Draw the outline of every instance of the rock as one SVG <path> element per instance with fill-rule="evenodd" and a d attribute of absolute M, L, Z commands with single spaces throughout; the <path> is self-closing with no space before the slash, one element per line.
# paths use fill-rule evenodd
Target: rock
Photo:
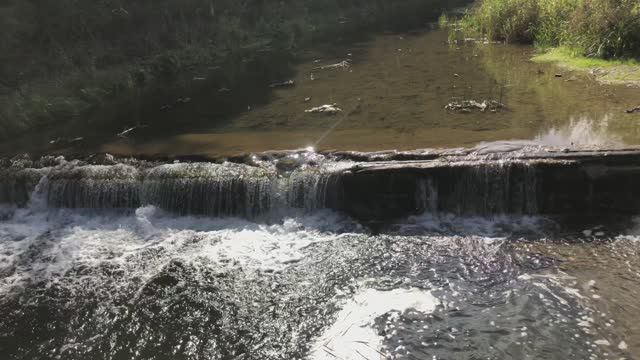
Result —
<path fill-rule="evenodd" d="M 295 82 L 292 80 L 288 80 L 286 81 L 273 83 L 269 85 L 270 88 L 287 87 L 291 87 L 295 86 Z"/>
<path fill-rule="evenodd" d="M 33 162 L 28 154 L 24 153 L 26 154 L 23 154 L 17 155 L 10 159 L 10 162 L 12 167 L 23 168 L 28 168 L 33 166 Z"/>
<path fill-rule="evenodd" d="M 49 145 L 54 145 L 60 147 L 77 145 L 85 141 L 84 137 L 77 137 L 75 138 L 56 138 L 49 141 Z"/>
<path fill-rule="evenodd" d="M 116 135 L 119 137 L 123 138 L 127 138 L 136 134 L 139 129 L 149 127 L 146 125 L 138 125 L 124 130 Z"/>
<path fill-rule="evenodd" d="M 610 346 L 610 342 L 608 340 L 604 339 L 602 339 L 594 341 L 595 344 L 603 346 Z"/>
<path fill-rule="evenodd" d="M 118 163 L 117 162 L 114 156 L 108 153 L 99 153 L 91 156 L 89 160 L 92 163 L 96 165 L 115 165 Z"/>
<path fill-rule="evenodd" d="M 311 97 L 305 97 L 304 101 L 307 102 L 311 101 Z"/>
<path fill-rule="evenodd" d="M 322 66 L 314 68 L 313 70 L 326 70 L 341 69 L 339 68 L 345 69 L 349 68 L 351 65 L 350 60 L 345 60 L 338 63 L 327 65 Z"/>
<path fill-rule="evenodd" d="M 290 156 L 279 159 L 276 164 L 276 169 L 279 171 L 285 172 L 289 172 L 294 170 L 301 166 L 303 162 L 300 157 L 293 155 L 295 156 Z"/>
<path fill-rule="evenodd" d="M 474 100 L 457 100 L 451 102 L 445 106 L 445 110 L 467 113 L 471 113 L 473 109 L 478 109 L 482 112 L 489 110 L 492 112 L 498 112 L 496 111 L 505 107 L 505 105 L 495 100 L 484 100 L 481 102 Z"/>
<path fill-rule="evenodd" d="M 64 163 L 66 159 L 62 156 L 57 156 L 57 157 L 49 155 L 45 155 L 47 156 L 42 156 L 38 161 L 36 165 L 36 166 L 41 167 L 53 167 L 58 166 Z"/>
<path fill-rule="evenodd" d="M 330 115 L 334 115 L 343 111 L 335 103 L 330 105 L 328 104 L 320 106 L 305 110 L 306 113 L 318 113 Z"/>

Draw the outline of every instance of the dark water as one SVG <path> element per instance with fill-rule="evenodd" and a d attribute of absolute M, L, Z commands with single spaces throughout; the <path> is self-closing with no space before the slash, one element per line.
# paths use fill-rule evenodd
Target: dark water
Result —
<path fill-rule="evenodd" d="M 614 147 L 640 143 L 638 117 L 624 111 L 635 106 L 639 89 L 602 85 L 586 74 L 570 72 L 548 64 L 536 64 L 529 61 L 534 51 L 530 47 L 496 44 L 479 44 L 473 41 L 449 45 L 447 32 L 442 30 L 426 31 L 420 33 L 381 35 L 368 42 L 317 54 L 309 54 L 309 62 L 300 64 L 293 80 L 296 86 L 275 88 L 270 101 L 264 105 L 247 103 L 247 111 L 233 118 L 224 126 L 200 130 L 144 139 L 115 139 L 104 146 L 102 150 L 124 154 L 205 154 L 217 156 L 231 153 L 312 147 L 319 149 L 368 150 L 471 146 L 481 142 L 504 140 L 536 140 L 549 145 Z M 447 103 L 465 100 L 496 100 L 506 105 L 496 112 L 474 109 L 468 113 L 444 110 Z M 334 115 L 308 113 L 304 111 L 325 104 L 336 104 L 342 111 Z M 323 69 L 326 65 L 338 64 L 345 61 L 350 65 Z M 231 97 L 243 97 L 228 88 Z"/>

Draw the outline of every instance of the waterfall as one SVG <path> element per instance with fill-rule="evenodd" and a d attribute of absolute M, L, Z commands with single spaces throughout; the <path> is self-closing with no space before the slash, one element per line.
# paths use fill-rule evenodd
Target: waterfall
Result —
<path fill-rule="evenodd" d="M 533 215 L 558 215 L 636 213 L 640 208 L 640 191 L 636 186 L 638 173 L 634 158 L 624 154 L 620 157 L 595 155 L 574 160 L 540 159 L 489 159 L 479 158 L 445 161 L 439 159 L 396 161 L 365 161 L 359 162 L 318 159 L 288 168 L 278 167 L 275 161 L 259 161 L 250 165 L 238 163 L 182 163 L 164 164 L 130 161 L 125 164 L 107 165 L 89 165 L 76 162 L 65 162 L 51 167 L 31 168 L 0 168 L 0 205 L 27 206 L 37 184 L 40 206 L 55 208 L 130 209 L 150 205 L 181 215 L 230 216 L 250 219 L 263 218 L 281 218 L 292 212 L 311 212 L 326 208 L 344 212 L 357 219 L 369 221 L 387 221 L 421 213 L 488 216 L 506 214 Z"/>
<path fill-rule="evenodd" d="M 254 218 L 273 213 L 281 213 L 290 209 L 309 211 L 337 206 L 337 184 L 340 178 L 339 173 L 330 169 L 305 167 L 280 174 L 273 168 L 230 163 L 219 164 L 211 163 L 181 163 L 160 165 L 147 169 L 130 165 L 80 165 L 68 164 L 48 168 L 12 170 L 5 169 L 0 184 L 0 202 L 24 206 L 36 195 L 41 206 L 56 208 L 125 209 L 151 205 L 182 215 L 231 216 Z"/>
<path fill-rule="evenodd" d="M 275 173 L 259 168 L 235 164 L 224 164 L 197 163 L 193 164 L 180 164 L 162 165 L 152 169 L 147 173 L 142 183 L 141 201 L 143 205 L 153 205 L 182 214 L 199 214 L 213 216 L 242 216 L 250 218 L 268 212 L 272 204 L 272 182 L 275 177 Z"/>
<path fill-rule="evenodd" d="M 140 171 L 132 166 L 119 164 L 110 166 L 96 165 L 76 166 L 57 168 L 52 168 L 46 175 L 48 179 L 46 188 L 41 190 L 46 194 L 46 202 L 48 206 L 70 208 L 100 208 L 104 209 L 119 208 L 134 208 L 140 205 L 139 197 L 141 176 Z"/>
<path fill-rule="evenodd" d="M 25 169 L 5 168 L 0 170 L 0 203 L 10 204 L 20 206 L 25 206 L 29 201 L 31 194 L 35 188 L 43 174 L 43 169 L 33 169 L 29 168 Z"/>

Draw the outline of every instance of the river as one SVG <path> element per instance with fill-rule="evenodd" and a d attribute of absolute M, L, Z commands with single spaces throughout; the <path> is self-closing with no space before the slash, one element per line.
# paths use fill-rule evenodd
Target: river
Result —
<path fill-rule="evenodd" d="M 49 156 L 36 162 L 22 158 L 1 162 L 0 195 L 0 354 L 8 359 L 620 359 L 640 358 L 640 219 L 611 210 L 607 217 L 620 217 L 623 226 L 591 212 L 589 221 L 567 224 L 539 211 L 541 189 L 553 190 L 549 202 L 559 209 L 571 188 L 552 188 L 563 180 L 561 167 L 582 175 L 581 164 L 568 149 L 617 148 L 640 143 L 636 115 L 623 111 L 634 106 L 638 89 L 599 84 L 588 75 L 530 62 L 532 48 L 467 41 L 452 46 L 445 31 L 431 30 L 408 34 L 382 34 L 365 43 L 309 54 L 309 62 L 300 63 L 292 84 L 274 87 L 267 104 L 247 104 L 247 111 L 221 124 L 161 133 L 104 135 L 84 151 L 105 151 L 124 156 L 205 155 L 218 158 L 241 153 L 302 148 L 305 152 L 245 156 L 242 163 L 185 163 L 106 158 L 101 164 Z M 586 166 L 588 175 L 575 181 L 590 186 L 584 205 L 611 206 L 636 200 L 628 198 L 601 205 L 598 191 L 617 187 L 603 180 L 609 166 L 621 180 L 637 167 L 632 154 L 606 165 Z M 362 153 L 338 160 L 316 150 L 361 150 L 478 147 L 441 161 L 404 153 L 405 159 L 362 160 Z M 416 183 L 391 173 L 390 184 L 376 181 L 384 176 L 354 181 L 349 189 L 360 194 L 351 198 L 337 184 L 363 168 L 407 169 L 407 174 L 440 174 L 436 185 L 426 176 Z M 342 110 L 332 115 L 304 112 L 314 107 L 334 104 Z M 356 215 L 381 210 L 386 217 L 372 221 L 359 220 Z M 553 147 L 542 161 L 523 157 Z M 393 213 L 397 204 L 409 204 L 411 215 Z M 334 202 L 357 199 L 343 209 Z M 380 199 L 372 210 L 365 199 Z M 519 149 L 516 155 L 502 154 L 502 150 Z"/>
<path fill-rule="evenodd" d="M 275 88 L 267 104 L 247 104 L 247 111 L 231 119 L 223 125 L 205 126 L 196 131 L 183 131 L 166 136 L 153 136 L 142 139 L 114 137 L 114 141 L 106 143 L 100 150 L 119 154 L 170 155 L 201 154 L 213 156 L 270 150 L 304 148 L 373 151 L 393 149 L 472 147 L 479 143 L 504 140 L 534 140 L 559 147 L 584 146 L 615 147 L 640 144 L 640 136 L 637 125 L 640 118 L 624 111 L 636 106 L 638 89 L 621 86 L 600 85 L 591 75 L 561 69 L 553 65 L 532 63 L 533 48 L 524 46 L 479 43 L 473 40 L 451 45 L 445 30 L 426 30 L 420 33 L 380 35 L 370 41 L 347 47 L 308 54 L 309 61 L 298 66 L 296 76 L 291 79 L 296 86 Z M 470 112 L 448 111 L 445 105 L 460 100 L 497 100 L 506 106 L 496 112 L 474 109 Z M 342 111 L 334 115 L 306 113 L 311 108 L 335 103 Z M 349 66 L 321 68 L 347 61 Z M 243 96 L 228 88 L 230 97 Z"/>
<path fill-rule="evenodd" d="M 507 157 L 492 172 L 483 169 L 484 160 L 456 185 L 426 181 L 414 190 L 419 210 L 412 216 L 394 217 L 393 208 L 405 197 L 362 183 L 372 197 L 386 196 L 389 207 L 373 204 L 387 217 L 376 225 L 328 208 L 346 194 L 338 186 L 358 163 L 336 162 L 309 152 L 304 164 L 296 170 L 276 170 L 275 163 L 265 161 L 262 165 L 181 163 L 152 166 L 144 162 L 105 166 L 63 161 L 40 168 L 17 169 L 18 164 L 4 171 L 1 193 L 20 200 L 19 191 L 32 191 L 22 208 L 4 204 L 0 226 L 0 346 L 8 358 L 111 359 L 363 359 L 434 359 L 479 358 L 502 359 L 614 359 L 635 357 L 640 350 L 637 298 L 640 293 L 640 234 L 631 220 L 617 227 L 605 219 L 571 225 L 534 213 L 541 202 L 538 184 L 546 180 L 534 171 L 523 178 L 508 167 Z M 525 213 L 504 213 L 515 206 L 517 196 Z M 452 212 L 438 211 L 438 203 L 451 205 Z M 365 214 L 364 203 L 346 205 Z M 494 186 L 513 188 L 513 195 Z"/>

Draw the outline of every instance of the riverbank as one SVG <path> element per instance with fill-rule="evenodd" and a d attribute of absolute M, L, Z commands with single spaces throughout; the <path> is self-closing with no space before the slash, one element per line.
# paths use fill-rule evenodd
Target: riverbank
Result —
<path fill-rule="evenodd" d="M 585 57 L 574 52 L 567 48 L 551 48 L 536 55 L 531 59 L 535 62 L 544 63 L 552 63 L 569 70 L 590 73 L 599 83 L 614 85 L 624 85 L 632 87 L 640 87 L 640 63 L 636 60 L 631 59 L 627 60 L 609 60 Z"/>
<path fill-rule="evenodd" d="M 633 1 L 625 1 L 589 0 L 585 1 L 569 0 L 560 1 L 554 0 L 533 1 L 529 0 L 480 0 L 460 22 L 461 29 L 474 37 L 485 37 L 489 40 L 510 43 L 532 44 L 541 50 L 541 54 L 534 57 L 535 62 L 551 62 L 572 70 L 588 71 L 601 83 L 637 86 L 640 82 L 640 66 L 637 60 L 640 56 L 640 4 Z"/>

